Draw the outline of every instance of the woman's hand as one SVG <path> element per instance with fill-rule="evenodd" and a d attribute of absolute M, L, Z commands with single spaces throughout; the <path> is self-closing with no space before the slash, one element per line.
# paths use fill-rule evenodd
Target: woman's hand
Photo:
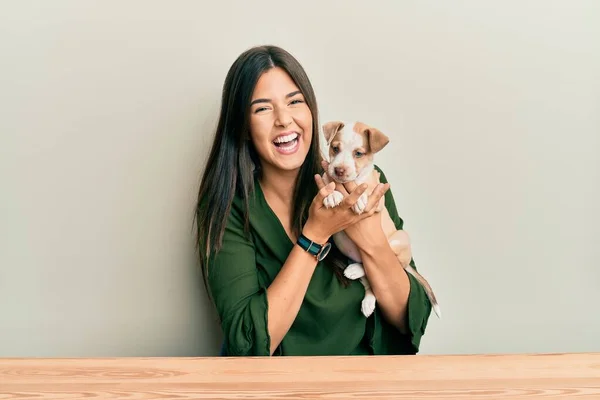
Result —
<path fill-rule="evenodd" d="M 388 241 L 382 227 L 381 212 L 370 212 L 368 217 L 359 219 L 354 223 L 345 228 L 345 232 L 348 236 L 356 245 L 360 251 L 372 253 L 382 246 L 388 246 Z M 345 184 L 336 183 L 336 189 L 345 197 L 356 190 L 357 186 L 353 181 Z M 374 194 L 383 187 L 383 194 L 389 189 L 389 184 L 380 184 L 373 191 Z M 373 195 L 369 195 L 369 204 L 371 204 Z M 377 196 L 376 202 L 379 202 L 381 196 Z M 374 204 L 373 211 L 375 210 L 377 203 Z"/>
<path fill-rule="evenodd" d="M 390 185 L 382 185 L 374 190 L 370 196 L 365 210 L 362 214 L 358 215 L 351 209 L 367 188 L 366 184 L 354 187 L 351 191 L 343 190 L 344 198 L 337 206 L 330 208 L 324 206 L 324 199 L 336 189 L 335 181 L 325 185 L 320 175 L 315 175 L 315 180 L 319 190 L 313 201 L 309 210 L 309 216 L 302 232 L 310 239 L 318 243 L 324 243 L 334 234 L 342 230 L 346 230 L 358 222 L 368 219 L 375 213 L 376 205 L 388 189 Z"/>
<path fill-rule="evenodd" d="M 353 224 L 345 228 L 345 232 L 348 236 L 362 252 L 370 252 L 377 251 L 380 246 L 388 245 L 388 241 L 383 230 L 381 216 L 380 212 L 371 212 L 368 218 L 363 218 L 357 221 Z M 355 191 L 358 186 L 355 182 L 349 182 L 344 184 L 335 182 L 335 189 L 342 194 L 344 198 Z M 389 183 L 383 184 L 379 183 L 373 191 L 374 195 L 383 185 L 383 194 L 389 190 Z M 323 170 L 328 172 L 328 162 L 324 160 L 321 163 Z M 382 196 L 377 196 L 375 208 Z M 373 195 L 369 193 L 369 203 L 371 203 Z"/>

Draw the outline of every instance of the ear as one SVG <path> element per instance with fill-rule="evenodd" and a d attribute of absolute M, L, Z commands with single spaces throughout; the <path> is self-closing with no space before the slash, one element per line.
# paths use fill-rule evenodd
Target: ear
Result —
<path fill-rule="evenodd" d="M 383 133 L 379 130 L 371 127 L 367 127 L 364 131 L 366 135 L 369 145 L 371 152 L 376 153 L 383 149 L 389 142 L 389 138 Z"/>
<path fill-rule="evenodd" d="M 332 121 L 325 123 L 323 126 L 323 133 L 328 145 L 330 145 L 337 132 L 344 127 L 344 123 L 340 121 Z"/>

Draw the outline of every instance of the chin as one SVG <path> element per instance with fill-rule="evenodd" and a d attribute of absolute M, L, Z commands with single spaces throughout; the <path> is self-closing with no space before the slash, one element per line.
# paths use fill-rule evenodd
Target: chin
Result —
<path fill-rule="evenodd" d="M 309 151 L 304 152 L 301 148 L 296 154 L 283 156 L 279 154 L 273 154 L 273 164 L 280 169 L 288 171 L 292 171 L 297 170 L 302 167 L 305 161 Z"/>
<path fill-rule="evenodd" d="M 280 168 L 280 169 L 288 171 L 295 171 L 300 169 L 304 163 L 305 159 L 306 159 L 306 155 L 303 157 L 298 156 L 296 159 L 292 160 L 286 160 L 283 162 L 279 162 L 275 164 Z"/>

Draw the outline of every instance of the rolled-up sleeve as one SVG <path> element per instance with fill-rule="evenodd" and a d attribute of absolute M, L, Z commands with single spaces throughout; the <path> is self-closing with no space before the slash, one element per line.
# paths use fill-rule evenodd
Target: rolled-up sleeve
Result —
<path fill-rule="evenodd" d="M 245 235 L 243 216 L 238 208 L 232 207 L 225 230 L 221 250 L 210 257 L 208 265 L 208 282 L 213 300 L 221 321 L 227 355 L 234 356 L 270 356 L 270 337 L 268 331 L 268 306 L 266 288 L 260 286 L 258 278 L 254 245 Z"/>
<path fill-rule="evenodd" d="M 432 309 L 432 305 L 424 289 L 418 281 L 411 274 L 407 274 L 409 278 L 410 286 L 410 290 L 407 307 L 407 319 L 409 334 L 409 339 L 414 352 L 418 352 L 421 340 L 425 332 Z M 404 223 L 398 214 L 392 191 L 392 187 L 385 193 L 385 205 L 397 229 L 399 230 L 403 229 Z M 380 175 L 380 181 L 384 183 L 388 182 L 382 170 L 378 167 L 376 168 Z M 410 265 L 416 270 L 418 270 L 413 259 L 411 259 Z"/>

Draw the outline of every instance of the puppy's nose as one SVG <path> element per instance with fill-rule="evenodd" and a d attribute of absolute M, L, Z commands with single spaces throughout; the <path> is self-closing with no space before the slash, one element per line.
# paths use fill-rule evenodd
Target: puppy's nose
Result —
<path fill-rule="evenodd" d="M 345 173 L 346 169 L 343 167 L 335 167 L 334 170 L 335 174 L 339 177 L 343 176 Z"/>

